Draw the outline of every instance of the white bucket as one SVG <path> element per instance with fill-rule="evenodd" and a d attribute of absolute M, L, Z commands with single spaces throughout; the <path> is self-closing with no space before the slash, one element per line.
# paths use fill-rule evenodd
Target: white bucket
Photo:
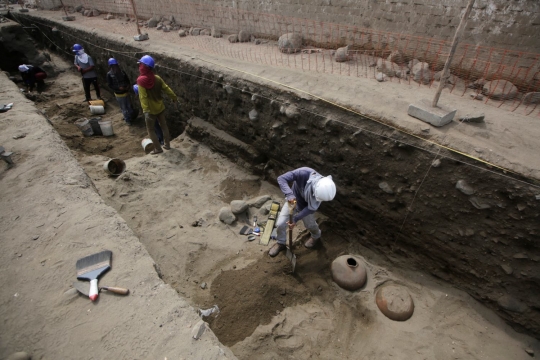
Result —
<path fill-rule="evenodd" d="M 112 126 L 112 122 L 109 120 L 99 120 L 98 123 L 101 129 L 103 136 L 110 136 L 114 135 L 113 127 Z"/>
<path fill-rule="evenodd" d="M 148 154 L 152 151 L 154 150 L 154 145 L 151 139 L 148 139 L 146 138 L 141 141 L 141 144 L 146 154 Z"/>
<path fill-rule="evenodd" d="M 96 105 L 90 105 L 89 108 L 90 108 L 90 112 L 95 115 L 100 115 L 105 113 L 105 111 L 104 107 L 99 105 L 95 106 Z"/>
<path fill-rule="evenodd" d="M 84 136 L 89 137 L 87 136 L 92 136 L 94 133 L 89 122 L 86 118 L 81 118 L 83 119 L 76 120 L 74 123 L 81 131 L 82 132 Z"/>
<path fill-rule="evenodd" d="M 104 169 L 108 174 L 116 176 L 121 174 L 126 169 L 126 165 L 124 161 L 120 159 L 114 158 L 110 159 L 104 163 L 103 167 Z"/>

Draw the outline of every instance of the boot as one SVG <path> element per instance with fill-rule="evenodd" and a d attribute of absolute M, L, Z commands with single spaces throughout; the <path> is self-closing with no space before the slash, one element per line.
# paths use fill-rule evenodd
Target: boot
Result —
<path fill-rule="evenodd" d="M 320 237 L 319 239 L 315 239 L 312 237 L 311 237 L 305 242 L 304 246 L 309 249 L 311 249 L 315 247 L 315 246 L 319 244 L 320 240 Z"/>
<path fill-rule="evenodd" d="M 276 256 L 282 251 L 286 249 L 286 245 L 278 243 L 276 243 L 269 251 L 269 255 L 270 257 L 274 257 Z"/>

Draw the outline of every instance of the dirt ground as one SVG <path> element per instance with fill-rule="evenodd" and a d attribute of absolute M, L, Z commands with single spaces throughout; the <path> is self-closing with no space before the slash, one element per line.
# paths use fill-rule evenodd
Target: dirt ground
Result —
<path fill-rule="evenodd" d="M 146 133 L 141 121 L 132 127 L 124 125 L 114 98 L 107 93 L 107 118 L 113 119 L 114 137 L 84 137 L 72 121 L 88 115 L 87 108 L 81 104 L 83 94 L 78 77 L 65 62 L 54 56 L 53 61 L 62 72 L 37 99 L 36 105 L 48 118 L 84 169 L 103 201 L 118 212 L 155 262 L 162 278 L 195 308 L 207 309 L 216 304 L 222 311 L 205 319 L 223 344 L 227 346 L 241 359 L 504 359 L 529 359 L 528 350 L 540 354 L 540 342 L 515 332 L 498 317 L 465 294 L 426 275 L 396 268 L 357 242 L 338 237 L 323 217 L 319 219 L 323 233 L 323 245 L 314 251 L 301 246 L 306 233 L 300 225 L 295 233 L 298 261 L 297 272 L 292 276 L 288 261 L 283 254 L 273 259 L 266 255 L 268 248 L 239 234 L 248 217 L 241 219 L 229 227 L 217 219 L 218 210 L 233 200 L 248 200 L 264 194 L 281 201 L 279 189 L 254 176 L 185 135 L 172 140 L 172 149 L 159 156 L 144 155 L 140 142 Z M 393 322 L 381 314 L 375 303 L 375 290 L 386 282 L 395 282 L 407 288 L 415 301 L 415 313 L 409 321 Z M 331 279 L 330 264 L 338 255 L 355 254 L 366 260 L 368 282 L 361 290 L 350 292 L 339 288 Z M 110 157 L 120 157 L 127 163 L 127 169 L 120 177 L 111 177 L 102 170 L 103 163 Z M 26 325 L 33 326 L 36 310 L 30 301 L 15 307 L 5 300 L 6 310 L 29 315 Z M 121 339 L 128 346 L 135 341 L 142 342 L 154 328 L 144 326 L 131 329 L 133 337 Z M 36 269 L 18 268 L 11 281 L 28 281 Z M 35 206 L 44 213 L 50 210 L 50 202 L 38 197 Z M 10 234 L 11 242 L 27 241 L 28 233 Z M 103 244 L 121 246 L 114 237 L 106 237 Z M 66 321 L 81 316 L 76 312 L 62 313 Z M 207 358 L 198 355 L 185 348 L 185 358 Z M 46 344 L 40 350 L 43 359 L 51 358 Z M 58 243 L 50 254 L 65 252 L 65 247 Z M 256 214 L 262 217 L 257 208 L 250 208 L 249 218 Z M 41 278 L 51 281 L 56 273 L 46 273 Z M 40 310 L 60 312 L 64 310 L 42 306 Z M 46 193 L 48 184 L 33 184 Z M 11 224 L 3 220 L 0 230 L 5 231 Z M 126 349 L 126 358 L 138 358 Z M 12 122 L 4 122 L 5 129 L 14 126 Z M 6 177 L 5 166 L 0 179 Z M 24 154 L 23 146 L 17 150 Z"/>

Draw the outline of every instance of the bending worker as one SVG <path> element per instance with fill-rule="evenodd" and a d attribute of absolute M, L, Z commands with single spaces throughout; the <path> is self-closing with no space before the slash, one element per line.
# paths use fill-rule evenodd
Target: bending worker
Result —
<path fill-rule="evenodd" d="M 287 228 L 293 229 L 298 221 L 302 220 L 305 227 L 310 231 L 311 236 L 304 245 L 307 248 L 312 248 L 318 244 L 321 236 L 321 232 L 314 216 L 322 201 L 330 201 L 335 197 L 336 191 L 336 187 L 331 176 L 324 177 L 311 168 L 303 167 L 288 172 L 278 177 L 277 181 L 288 203 L 283 206 L 281 210 L 276 223 L 277 231 L 277 242 L 269 251 L 269 256 L 274 257 L 282 251 L 286 249 L 287 232 Z M 289 222 L 289 206 L 296 204 L 297 214 L 294 215 L 292 223 Z M 292 189 L 288 184 L 292 182 Z"/>
<path fill-rule="evenodd" d="M 138 62 L 140 75 L 137 80 L 140 101 L 144 113 L 148 135 L 154 144 L 154 149 L 151 153 L 155 155 L 163 152 L 154 130 L 155 121 L 158 121 L 163 132 L 164 142 L 163 149 L 170 150 L 170 136 L 165 117 L 165 106 L 162 97 L 162 92 L 166 93 L 172 101 L 176 102 L 178 98 L 168 85 L 164 82 L 160 76 L 154 74 L 153 70 L 155 66 L 154 59 L 148 55 L 144 55 Z"/>
<path fill-rule="evenodd" d="M 38 92 L 42 91 L 45 86 L 44 79 L 48 77 L 44 70 L 37 66 L 27 65 L 23 64 L 18 67 L 21 74 L 23 80 L 28 92 L 32 92 L 37 82 L 37 88 Z"/>
<path fill-rule="evenodd" d="M 113 58 L 108 59 L 109 71 L 107 74 L 107 80 L 109 88 L 113 91 L 122 111 L 124 119 L 127 125 L 132 125 L 131 122 L 134 118 L 134 112 L 129 94 L 130 86 L 130 81 L 127 75 L 120 67 L 117 60 Z"/>
<path fill-rule="evenodd" d="M 76 55 L 75 54 L 74 64 L 77 68 L 77 70 L 81 73 L 83 82 L 83 86 L 85 93 L 85 101 L 91 101 L 90 85 L 93 84 L 97 99 L 101 100 L 100 89 L 98 84 L 97 73 L 95 69 L 95 65 L 93 60 L 90 56 L 86 54 L 82 45 L 78 44 L 73 44 L 73 51 Z"/>

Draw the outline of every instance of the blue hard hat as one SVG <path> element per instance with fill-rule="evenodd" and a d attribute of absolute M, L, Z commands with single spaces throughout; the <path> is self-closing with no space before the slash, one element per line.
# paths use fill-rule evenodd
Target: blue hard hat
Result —
<path fill-rule="evenodd" d="M 72 50 L 74 52 L 78 51 L 83 49 L 83 46 L 79 44 L 74 44 Z"/>
<path fill-rule="evenodd" d="M 118 65 L 118 63 L 116 59 L 115 58 L 111 58 L 108 60 L 108 64 L 109 66 L 114 65 Z"/>
<path fill-rule="evenodd" d="M 138 89 L 138 85 L 136 84 L 134 85 L 133 86 L 134 93 L 138 95 L 139 93 Z"/>
<path fill-rule="evenodd" d="M 141 63 L 151 68 L 154 68 L 155 64 L 155 63 L 154 59 L 150 56 L 149 55 L 145 55 L 137 62 L 140 63 Z"/>

